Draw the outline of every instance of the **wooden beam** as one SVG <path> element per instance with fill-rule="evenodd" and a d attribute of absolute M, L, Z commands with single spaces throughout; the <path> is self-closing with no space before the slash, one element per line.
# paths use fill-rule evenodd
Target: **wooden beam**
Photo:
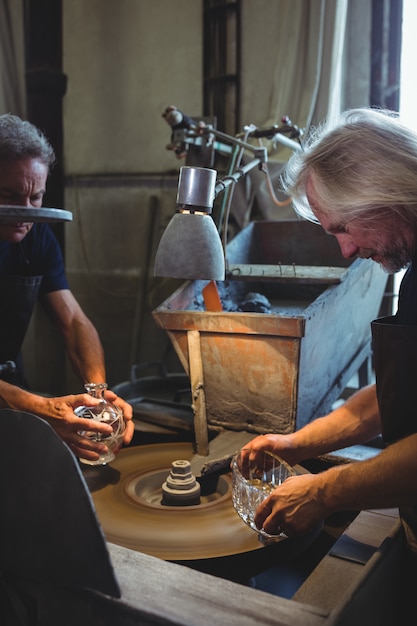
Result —
<path fill-rule="evenodd" d="M 192 401 L 192 406 L 194 413 L 194 421 L 196 448 L 197 453 L 202 456 L 207 456 L 209 451 L 208 444 L 208 434 L 205 397 L 203 367 L 200 344 L 200 334 L 198 330 L 189 330 L 187 334 L 189 361 L 189 371 L 191 383 Z"/>

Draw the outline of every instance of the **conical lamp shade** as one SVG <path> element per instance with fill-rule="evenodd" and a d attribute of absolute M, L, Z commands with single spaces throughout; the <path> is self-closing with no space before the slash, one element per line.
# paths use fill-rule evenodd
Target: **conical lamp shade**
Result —
<path fill-rule="evenodd" d="M 184 213 L 178 212 L 173 216 L 161 238 L 155 259 L 154 276 L 179 278 L 197 280 L 225 280 L 225 262 L 223 249 L 219 234 L 211 215 L 199 213 Z"/>

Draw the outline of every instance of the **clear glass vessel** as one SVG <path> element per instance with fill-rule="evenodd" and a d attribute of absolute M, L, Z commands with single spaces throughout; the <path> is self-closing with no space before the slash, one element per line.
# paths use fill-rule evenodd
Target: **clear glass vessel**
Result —
<path fill-rule="evenodd" d="M 274 489 L 290 476 L 295 474 L 294 470 L 281 459 L 266 451 L 260 455 L 260 462 L 256 465 L 251 466 L 246 477 L 242 472 L 241 452 L 237 453 L 232 460 L 232 500 L 234 508 L 245 523 L 258 533 L 262 539 L 279 540 L 285 537 L 285 534 L 281 532 L 275 536 L 268 533 L 263 529 L 258 529 L 255 524 L 254 520 L 256 511 L 260 505 L 270 494 Z"/>
<path fill-rule="evenodd" d="M 78 417 L 87 418 L 106 423 L 111 425 L 113 429 L 113 433 L 107 436 L 93 431 L 80 431 L 81 435 L 95 441 L 105 443 L 108 448 L 108 452 L 100 455 L 99 459 L 93 461 L 82 458 L 79 459 L 82 463 L 90 465 L 104 465 L 114 460 L 116 454 L 121 447 L 126 426 L 122 410 L 114 404 L 107 401 L 104 397 L 104 393 L 108 386 L 106 383 L 88 383 L 84 385 L 87 392 L 92 396 L 101 400 L 100 404 L 93 407 L 82 406 L 75 409 L 74 412 Z"/>

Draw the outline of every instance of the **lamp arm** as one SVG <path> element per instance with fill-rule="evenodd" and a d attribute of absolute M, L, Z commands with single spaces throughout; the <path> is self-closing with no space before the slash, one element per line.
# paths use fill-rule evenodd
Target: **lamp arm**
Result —
<path fill-rule="evenodd" d="M 259 165 L 261 170 L 263 164 L 267 161 L 266 152 L 266 148 L 255 148 L 254 151 L 256 153 L 261 152 L 260 156 L 254 159 L 248 163 L 239 167 L 233 174 L 226 175 L 223 179 L 216 182 L 215 191 L 215 197 L 226 189 L 232 184 L 236 183 L 242 178 L 250 171 Z"/>
<path fill-rule="evenodd" d="M 300 138 L 303 132 L 296 127 L 286 125 L 283 127 L 274 126 L 268 129 L 259 130 L 256 126 L 247 127 L 249 132 L 247 136 L 255 138 L 266 138 L 283 145 L 295 151 L 300 150 L 301 146 L 300 142 L 296 141 L 292 138 L 285 135 L 289 128 L 297 130 L 291 135 Z M 193 129 L 185 131 L 187 138 L 197 138 L 206 135 L 211 135 L 227 143 L 231 143 L 246 150 L 253 151 L 254 147 L 253 145 L 241 140 L 237 137 L 229 135 L 216 129 L 211 125 L 207 125 L 199 128 L 197 132 Z"/>
<path fill-rule="evenodd" d="M 294 151 L 298 151 L 302 148 L 301 147 L 300 143 L 293 140 L 293 139 L 289 138 L 282 134 L 277 134 L 273 137 L 273 141 L 282 144 L 282 145 L 291 149 Z"/>
<path fill-rule="evenodd" d="M 210 124 L 200 129 L 200 134 L 212 134 L 217 138 L 221 139 L 226 142 L 232 143 L 233 145 L 238 146 L 246 150 L 254 152 L 257 150 L 257 147 L 240 139 L 237 137 L 229 135 L 212 127 Z"/>
<path fill-rule="evenodd" d="M 257 166 L 259 166 L 261 170 L 266 167 L 267 153 L 264 147 L 255 149 L 255 152 L 260 154 L 260 158 L 255 158 L 247 164 L 240 166 L 238 166 L 234 172 L 227 175 L 221 180 L 217 180 L 214 191 L 214 197 L 221 193 L 227 189 L 229 194 L 228 201 L 228 208 L 222 228 L 220 224 L 218 229 L 222 231 L 222 243 L 226 264 L 227 262 L 227 237 L 228 215 L 235 184 L 249 172 Z"/>

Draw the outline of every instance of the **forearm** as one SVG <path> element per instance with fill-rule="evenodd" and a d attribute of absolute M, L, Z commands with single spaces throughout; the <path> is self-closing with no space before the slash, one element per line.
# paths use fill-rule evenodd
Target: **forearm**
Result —
<path fill-rule="evenodd" d="M 301 429 L 288 436 L 291 450 L 291 462 L 295 464 L 307 458 L 311 458 L 348 446 L 366 442 L 380 433 L 380 420 L 375 385 L 371 385 L 360 390 L 353 395 L 342 405 L 327 415 L 311 422 Z"/>
<path fill-rule="evenodd" d="M 65 335 L 65 340 L 68 356 L 74 371 L 82 383 L 93 382 L 106 382 L 106 377 L 104 353 L 100 339 L 96 330 L 89 320 L 86 318 L 83 320 L 78 320 L 74 322 L 70 329 Z"/>
<path fill-rule="evenodd" d="M 34 412 L 35 407 L 39 408 L 39 404 L 43 401 L 43 398 L 2 380 L 0 380 L 0 408 L 9 408 L 15 410 L 30 412 Z"/>
<path fill-rule="evenodd" d="M 103 348 L 97 331 L 72 294 L 69 290 L 62 290 L 49 293 L 43 299 L 44 305 L 62 334 L 66 345 L 67 353 L 74 371 L 82 383 L 93 382 L 106 382 L 106 376 L 104 354 Z"/>
<path fill-rule="evenodd" d="M 36 394 L 1 380 L 0 381 L 0 408 L 7 408 L 19 411 L 23 411 L 37 415 L 49 421 L 54 425 L 56 420 L 75 421 L 75 415 L 73 412 L 73 407 L 80 406 L 86 399 L 92 400 L 86 393 L 75 396 L 56 397 L 44 396 Z M 92 404 L 97 403 L 93 399 Z"/>
<path fill-rule="evenodd" d="M 324 506 L 329 513 L 342 510 L 360 510 L 372 508 L 379 508 L 417 505 L 417 434 L 413 434 L 391 445 L 372 458 L 366 461 L 337 466 L 317 476 L 318 480 L 323 480 L 321 491 Z"/>

